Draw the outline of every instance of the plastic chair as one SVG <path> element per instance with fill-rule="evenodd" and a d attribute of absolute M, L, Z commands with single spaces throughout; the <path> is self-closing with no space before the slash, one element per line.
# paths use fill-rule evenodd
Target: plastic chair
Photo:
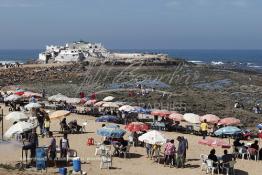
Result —
<path fill-rule="evenodd" d="M 83 122 L 85 123 L 82 123 L 82 129 L 81 127 L 82 131 L 82 132 L 86 132 L 86 130 L 87 122 Z"/>
<path fill-rule="evenodd" d="M 125 159 L 127 156 L 128 153 L 129 155 L 129 152 L 131 145 L 127 145 L 126 147 L 121 149 L 120 152 L 119 156 L 121 156 L 121 154 L 123 154 Z"/>
<path fill-rule="evenodd" d="M 231 169 L 233 174 L 234 175 L 235 175 L 234 164 L 235 166 L 236 161 L 229 161 L 231 162 L 223 163 L 221 167 L 223 172 L 223 170 L 226 170 L 227 175 L 229 175 Z"/>
<path fill-rule="evenodd" d="M 100 168 L 101 169 L 106 166 L 109 170 L 110 167 L 112 167 L 112 158 L 110 154 L 105 154 L 107 155 L 101 155 L 101 159 Z"/>
<path fill-rule="evenodd" d="M 241 155 L 242 161 L 246 155 L 248 158 L 247 154 L 247 149 L 244 147 L 238 147 L 238 155 Z"/>
<path fill-rule="evenodd" d="M 99 149 L 102 144 L 103 143 L 96 142 L 95 145 L 96 145 L 95 152 L 95 156 L 101 153 L 99 153 L 100 149 Z"/>
<path fill-rule="evenodd" d="M 111 154 L 111 147 L 112 146 L 108 145 L 101 144 L 99 148 L 100 154 L 101 155 Z"/>
<path fill-rule="evenodd" d="M 77 157 L 77 151 L 72 149 L 69 149 L 67 152 L 67 162 L 68 162 L 74 158 Z"/>
<path fill-rule="evenodd" d="M 206 161 L 208 158 L 208 156 L 203 154 L 201 154 L 200 157 L 201 162 L 202 162 L 201 166 L 201 170 L 202 172 L 204 167 L 207 168 L 207 164 Z"/>
<path fill-rule="evenodd" d="M 218 170 L 218 175 L 219 173 L 219 168 L 214 166 L 213 161 L 209 159 L 207 159 L 206 162 L 207 166 L 206 173 L 212 172 L 210 173 L 213 175 L 215 170 Z"/>
<path fill-rule="evenodd" d="M 130 145 L 134 146 L 135 145 L 134 138 L 133 136 L 128 136 L 128 141 Z"/>
<path fill-rule="evenodd" d="M 259 157 L 258 151 L 256 149 L 252 148 L 248 148 L 247 152 L 247 156 L 250 161 L 252 155 L 253 157 L 254 155 L 255 160 L 257 161 Z"/>

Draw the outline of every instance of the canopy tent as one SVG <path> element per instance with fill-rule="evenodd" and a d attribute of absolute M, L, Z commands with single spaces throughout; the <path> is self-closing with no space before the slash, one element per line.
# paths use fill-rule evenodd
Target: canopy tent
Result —
<path fill-rule="evenodd" d="M 139 141 L 151 144 L 155 144 L 162 145 L 166 143 L 166 139 L 164 135 L 161 133 L 157 131 L 153 130 L 154 131 L 150 131 L 138 137 L 138 139 Z"/>
<path fill-rule="evenodd" d="M 200 118 L 200 116 L 196 114 L 191 113 L 187 113 L 183 115 L 183 119 L 188 122 L 194 124 L 196 124 L 201 123 Z"/>

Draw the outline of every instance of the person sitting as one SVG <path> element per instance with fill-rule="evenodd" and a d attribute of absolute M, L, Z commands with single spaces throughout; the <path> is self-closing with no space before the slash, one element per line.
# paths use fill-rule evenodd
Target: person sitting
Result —
<path fill-rule="evenodd" d="M 258 140 L 255 140 L 253 144 L 251 144 L 250 148 L 252 148 L 256 150 L 256 151 L 260 151 L 259 150 Z"/>
<path fill-rule="evenodd" d="M 70 122 L 69 121 L 68 125 L 72 133 L 73 132 L 79 132 L 80 128 L 82 127 L 78 125 L 76 120 L 74 120 Z"/>
<path fill-rule="evenodd" d="M 108 137 L 104 137 L 104 139 L 103 144 L 106 145 L 110 145 L 111 143 L 110 138 Z"/>
<path fill-rule="evenodd" d="M 235 161 L 235 157 L 231 154 L 230 153 L 229 155 L 227 150 L 224 150 L 224 156 L 223 154 L 222 159 L 223 163 L 227 163 L 233 160 L 234 159 Z"/>
<path fill-rule="evenodd" d="M 66 118 L 62 118 L 64 119 L 60 122 L 62 132 L 68 131 L 69 128 L 66 121 Z"/>
<path fill-rule="evenodd" d="M 127 151 L 128 141 L 123 139 L 120 143 L 120 151 L 124 152 Z"/>
<path fill-rule="evenodd" d="M 209 156 L 208 154 L 208 159 L 212 160 L 214 163 L 215 165 L 218 161 L 218 159 L 216 155 L 214 154 L 216 153 L 215 149 L 212 149 L 210 152 Z"/>
<path fill-rule="evenodd" d="M 233 151 L 238 152 L 238 147 L 243 147 L 244 145 L 244 143 L 240 143 L 240 139 L 238 138 L 236 139 L 235 140 L 233 143 L 234 148 L 235 146 L 235 150 Z"/>

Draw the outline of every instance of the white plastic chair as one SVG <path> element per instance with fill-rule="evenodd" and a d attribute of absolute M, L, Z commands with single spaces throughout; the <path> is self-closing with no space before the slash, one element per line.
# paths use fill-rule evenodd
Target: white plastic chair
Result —
<path fill-rule="evenodd" d="M 72 149 L 69 149 L 67 152 L 67 162 L 68 162 L 74 158 L 77 157 L 77 151 Z"/>
<path fill-rule="evenodd" d="M 218 175 L 219 173 L 219 168 L 214 166 L 213 161 L 209 159 L 206 160 L 207 166 L 206 173 L 212 172 L 210 173 L 213 175 L 215 170 L 217 169 L 218 171 Z"/>
<path fill-rule="evenodd" d="M 95 152 L 95 156 L 100 154 L 100 147 L 102 144 L 98 142 L 94 144 L 96 145 Z"/>
<path fill-rule="evenodd" d="M 231 162 L 223 163 L 221 169 L 222 167 L 222 171 L 225 170 L 226 170 L 227 175 L 229 175 L 231 169 L 233 174 L 234 175 L 235 175 L 234 164 L 235 166 L 236 161 L 229 161 Z"/>
<path fill-rule="evenodd" d="M 245 154 L 248 158 L 247 153 L 247 149 L 244 147 L 238 147 L 238 155 L 241 155 L 242 159 L 243 160 L 245 156 Z"/>
<path fill-rule="evenodd" d="M 133 136 L 129 135 L 131 136 L 128 136 L 128 140 L 129 144 L 133 145 L 134 146 L 135 145 Z"/>
<path fill-rule="evenodd" d="M 107 167 L 109 169 L 111 166 L 112 168 L 112 158 L 110 154 L 105 154 L 107 155 L 101 155 L 101 158 L 100 169 L 104 168 L 102 167 Z"/>
<path fill-rule="evenodd" d="M 82 131 L 85 132 L 86 132 L 86 130 L 87 122 L 83 122 L 85 123 L 82 123 Z"/>
<path fill-rule="evenodd" d="M 120 152 L 119 157 L 122 153 L 124 156 L 124 158 L 126 158 L 128 153 L 129 156 L 129 152 L 131 145 L 127 145 L 126 148 L 126 150 L 125 151 L 121 151 L 120 149 Z"/>
<path fill-rule="evenodd" d="M 202 155 L 201 153 L 200 158 L 202 162 L 201 166 L 201 170 L 202 172 L 204 167 L 206 169 L 207 168 L 207 164 L 206 161 L 208 158 L 208 156 L 203 154 Z"/>
<path fill-rule="evenodd" d="M 247 153 L 247 157 L 249 161 L 251 158 L 251 156 L 255 156 L 254 157 L 256 161 L 259 160 L 259 152 L 253 148 L 248 148 Z"/>

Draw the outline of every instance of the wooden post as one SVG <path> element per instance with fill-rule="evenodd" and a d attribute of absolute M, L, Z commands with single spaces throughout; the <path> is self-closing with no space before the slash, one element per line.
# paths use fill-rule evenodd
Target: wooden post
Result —
<path fill-rule="evenodd" d="M 2 127 L 1 125 L 2 129 L 2 141 L 4 139 L 3 134 L 4 136 L 4 121 L 3 108 L 1 111 L 2 123 Z"/>

